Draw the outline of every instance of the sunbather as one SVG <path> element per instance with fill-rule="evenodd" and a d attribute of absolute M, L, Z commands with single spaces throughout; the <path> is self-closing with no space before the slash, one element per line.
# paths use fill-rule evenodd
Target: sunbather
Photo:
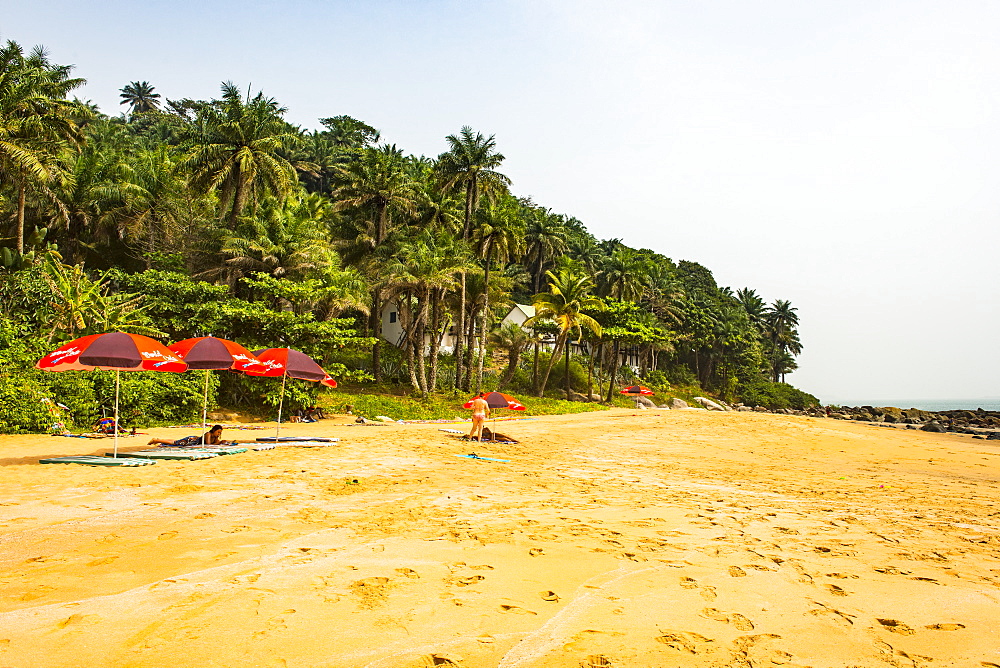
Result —
<path fill-rule="evenodd" d="M 211 429 L 202 436 L 193 435 L 172 441 L 164 439 L 151 439 L 147 445 L 162 445 L 183 447 L 187 447 L 205 445 L 219 445 L 223 444 L 222 435 L 223 427 L 220 425 L 214 425 Z"/>

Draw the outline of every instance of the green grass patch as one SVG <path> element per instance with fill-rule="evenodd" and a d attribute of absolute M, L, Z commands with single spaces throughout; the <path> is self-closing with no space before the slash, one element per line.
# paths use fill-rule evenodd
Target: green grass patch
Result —
<path fill-rule="evenodd" d="M 353 414 L 373 419 L 380 414 L 398 420 L 470 419 L 471 412 L 461 406 L 473 395 L 442 396 L 434 394 L 426 399 L 393 393 L 383 386 L 374 390 L 342 388 L 322 392 L 319 399 L 325 410 L 331 413 L 344 413 L 350 405 Z M 495 416 L 529 416 L 578 413 L 606 410 L 607 406 L 591 403 L 571 402 L 559 399 L 516 396 L 527 406 L 525 411 L 497 410 Z"/>

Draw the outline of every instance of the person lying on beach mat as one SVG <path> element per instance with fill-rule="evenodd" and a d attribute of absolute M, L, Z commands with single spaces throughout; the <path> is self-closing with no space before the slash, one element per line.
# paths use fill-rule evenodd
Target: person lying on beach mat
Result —
<path fill-rule="evenodd" d="M 513 438 L 498 432 L 494 432 L 488 428 L 484 427 L 482 435 L 482 441 L 497 442 L 511 444 L 516 444 L 520 442 Z M 469 436 L 464 436 L 463 440 L 475 441 L 480 440 Z"/>
<path fill-rule="evenodd" d="M 173 441 L 164 439 L 151 439 L 147 445 L 162 445 L 180 447 L 185 447 L 200 446 L 203 444 L 201 436 L 194 435 L 181 438 Z M 204 436 L 204 445 L 220 445 L 224 444 L 222 437 L 223 427 L 220 425 L 214 425 Z M 238 443 L 235 440 L 227 443 Z"/>

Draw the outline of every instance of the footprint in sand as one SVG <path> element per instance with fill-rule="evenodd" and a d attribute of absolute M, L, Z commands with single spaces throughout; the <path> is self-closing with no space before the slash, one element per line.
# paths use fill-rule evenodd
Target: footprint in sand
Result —
<path fill-rule="evenodd" d="M 500 607 L 502 611 L 516 614 L 529 615 L 537 615 L 537 613 L 533 611 L 514 605 L 501 604 Z"/>
<path fill-rule="evenodd" d="M 110 564 L 119 558 L 117 555 L 107 556 L 108 557 L 99 558 L 87 563 L 87 566 L 98 566 Z"/>
<path fill-rule="evenodd" d="M 748 574 L 743 569 L 738 566 L 731 566 L 728 568 L 728 572 L 731 577 L 744 577 Z"/>
<path fill-rule="evenodd" d="M 692 632 L 683 632 L 661 631 L 661 635 L 655 638 L 656 641 L 664 644 L 673 649 L 695 655 L 699 654 L 703 650 L 708 648 L 702 646 L 715 641 L 699 634 Z"/>
<path fill-rule="evenodd" d="M 57 623 L 55 628 L 62 629 L 74 626 L 91 625 L 100 624 L 104 619 L 98 615 L 90 615 L 74 614 L 69 617 Z"/>
<path fill-rule="evenodd" d="M 902 635 L 912 635 L 916 632 L 910 627 L 904 623 L 893 619 L 889 619 L 877 618 L 877 620 L 885 630 Z"/>
<path fill-rule="evenodd" d="M 542 548 L 531 548 L 528 552 L 529 556 L 533 557 L 542 555 L 544 552 Z"/>
<path fill-rule="evenodd" d="M 754 629 L 753 623 L 746 617 L 738 613 L 728 614 L 714 608 L 707 608 L 702 611 L 702 615 L 716 621 L 733 624 L 739 631 L 750 631 Z"/>
<path fill-rule="evenodd" d="M 399 568 L 394 571 L 401 576 L 413 579 L 419 579 L 420 575 L 415 570 L 408 568 Z"/>
<path fill-rule="evenodd" d="M 950 631 L 957 630 L 965 628 L 965 625 L 958 623 L 940 623 L 925 626 L 925 628 L 933 630 L 941 630 Z"/>
<path fill-rule="evenodd" d="M 47 585 L 39 585 L 34 589 L 23 594 L 20 598 L 21 601 L 31 601 L 42 597 L 55 590 L 55 588 Z"/>
<path fill-rule="evenodd" d="M 431 654 L 421 658 L 421 664 L 428 667 L 441 666 L 456 666 L 454 667 L 462 666 L 461 660 L 456 657 L 454 658 L 443 655 L 435 654 Z"/>
<path fill-rule="evenodd" d="M 688 577 L 680 577 L 680 587 L 687 589 L 695 589 L 699 586 L 696 580 L 692 578 Z"/>
<path fill-rule="evenodd" d="M 609 658 L 603 655 L 590 655 L 580 664 L 582 668 L 610 668 L 614 665 Z"/>
<path fill-rule="evenodd" d="M 829 592 L 834 595 L 839 596 L 847 596 L 848 592 L 837 585 L 831 584 L 826 585 Z"/>
<path fill-rule="evenodd" d="M 166 540 L 174 538 L 178 535 L 178 531 L 168 531 L 162 533 L 158 535 L 158 540 Z"/>
<path fill-rule="evenodd" d="M 454 579 L 453 583 L 457 586 L 463 587 L 473 585 L 485 580 L 485 577 L 480 575 L 475 575 L 471 576 Z"/>
<path fill-rule="evenodd" d="M 555 602 L 559 602 L 560 598 L 555 592 L 548 590 L 540 592 L 539 596 L 546 601 Z"/>

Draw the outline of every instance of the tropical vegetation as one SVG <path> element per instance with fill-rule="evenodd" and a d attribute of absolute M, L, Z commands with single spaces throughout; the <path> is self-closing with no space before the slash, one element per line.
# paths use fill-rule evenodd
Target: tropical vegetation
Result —
<path fill-rule="evenodd" d="M 598 239 L 578 220 L 515 193 L 496 137 L 466 126 L 443 139 L 439 156 L 417 156 L 383 140 L 381 131 L 346 114 L 322 118 L 313 130 L 288 123 L 284 106 L 272 97 L 224 81 L 216 99 L 165 99 L 149 81 L 127 82 L 120 90 L 122 110 L 115 117 L 71 95 L 85 81 L 44 53 L 9 41 L 0 48 L 0 321 L 6 347 L 0 395 L 14 397 L 59 395 L 82 404 L 102 397 L 101 373 L 68 389 L 67 381 L 29 370 L 34 359 L 50 345 L 89 333 L 114 330 L 151 334 L 170 340 L 212 334 L 257 347 L 285 345 L 305 350 L 346 383 L 370 384 L 397 394 L 404 389 L 421 400 L 499 387 L 537 397 L 611 400 L 620 383 L 641 381 L 661 389 L 696 387 L 725 400 L 788 406 L 816 402 L 783 383 L 801 349 L 796 308 L 781 298 L 769 303 L 753 289 L 721 287 L 707 267 L 611 239 Z M 226 377 L 218 387 L 219 401 L 235 405 L 267 405 L 268 386 Z M 20 418 L 0 417 L 0 429 L 37 428 L 50 417 L 29 406 Z M 177 379 L 140 382 L 170 384 L 184 406 L 193 391 Z M 504 322 L 515 303 L 535 312 L 525 323 Z M 293 389 L 304 402 L 315 389 Z"/>

